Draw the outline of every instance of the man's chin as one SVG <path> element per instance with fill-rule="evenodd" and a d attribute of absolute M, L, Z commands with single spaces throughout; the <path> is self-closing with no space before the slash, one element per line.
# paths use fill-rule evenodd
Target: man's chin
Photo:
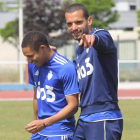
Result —
<path fill-rule="evenodd" d="M 74 37 L 75 40 L 80 41 L 82 39 L 79 37 Z"/>

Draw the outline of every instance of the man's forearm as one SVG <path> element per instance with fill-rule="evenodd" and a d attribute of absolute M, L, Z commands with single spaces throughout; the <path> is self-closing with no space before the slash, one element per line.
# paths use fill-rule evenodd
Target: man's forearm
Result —
<path fill-rule="evenodd" d="M 61 110 L 56 114 L 48 118 L 44 119 L 45 125 L 48 126 L 55 123 L 70 117 L 76 113 L 78 109 L 78 101 L 77 96 L 79 95 L 73 95 L 76 97 L 72 97 L 71 100 L 73 100 L 71 103 L 71 101 Z"/>
<path fill-rule="evenodd" d="M 36 87 L 34 87 L 34 92 L 33 105 L 34 113 L 33 120 L 37 120 L 38 112 L 37 102 L 36 95 Z"/>
<path fill-rule="evenodd" d="M 37 100 L 35 99 L 33 99 L 33 103 L 34 113 L 33 119 L 36 120 L 37 120 L 38 111 L 37 108 Z"/>

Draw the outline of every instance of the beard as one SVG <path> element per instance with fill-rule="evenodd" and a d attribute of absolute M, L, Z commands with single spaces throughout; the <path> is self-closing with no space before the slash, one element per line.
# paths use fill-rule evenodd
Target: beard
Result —
<path fill-rule="evenodd" d="M 86 22 L 85 28 L 84 26 L 83 30 L 79 30 L 75 31 L 76 32 L 80 35 L 75 36 L 77 35 L 73 35 L 74 32 L 73 31 L 72 34 L 75 40 L 80 41 L 82 37 L 83 34 L 89 34 L 88 22 L 87 24 Z"/>

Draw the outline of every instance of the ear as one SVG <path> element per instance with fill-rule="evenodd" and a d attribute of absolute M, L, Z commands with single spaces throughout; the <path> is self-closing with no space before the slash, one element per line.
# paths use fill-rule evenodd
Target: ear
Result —
<path fill-rule="evenodd" d="M 92 17 L 90 15 L 88 18 L 88 25 L 91 26 L 92 24 Z"/>
<path fill-rule="evenodd" d="M 46 47 L 45 45 L 41 45 L 40 48 L 41 49 L 43 50 L 47 48 Z"/>

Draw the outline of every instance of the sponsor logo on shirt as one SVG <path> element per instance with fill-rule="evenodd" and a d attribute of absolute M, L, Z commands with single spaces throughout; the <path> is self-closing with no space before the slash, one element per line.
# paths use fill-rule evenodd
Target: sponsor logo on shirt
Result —
<path fill-rule="evenodd" d="M 87 47 L 86 52 L 89 53 L 89 48 L 88 49 Z"/>
<path fill-rule="evenodd" d="M 50 71 L 48 74 L 48 80 L 50 80 L 53 76 L 53 74 L 51 70 Z"/>
<path fill-rule="evenodd" d="M 80 78 L 86 78 L 84 77 L 88 76 L 92 74 L 94 70 L 93 66 L 90 62 L 90 57 L 89 57 L 85 59 L 85 66 L 83 65 L 79 66 L 79 62 L 77 65 L 78 66 L 77 73 L 78 81 L 82 79 Z"/>
<path fill-rule="evenodd" d="M 39 70 L 37 70 L 34 75 L 38 76 L 39 74 Z"/>

